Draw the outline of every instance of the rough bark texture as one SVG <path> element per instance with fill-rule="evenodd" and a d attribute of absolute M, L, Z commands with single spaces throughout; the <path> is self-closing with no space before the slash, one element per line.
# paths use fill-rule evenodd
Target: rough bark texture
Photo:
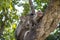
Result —
<path fill-rule="evenodd" d="M 46 13 L 42 20 L 41 25 L 40 23 L 40 28 L 36 30 L 40 32 L 38 33 L 37 31 L 37 37 L 36 35 L 37 39 L 35 40 L 43 40 L 53 31 L 55 31 L 53 30 L 57 28 L 57 25 L 60 21 L 60 0 L 51 0 L 50 3 L 47 8 L 45 13 Z"/>
<path fill-rule="evenodd" d="M 36 23 L 37 22 L 32 23 L 31 20 L 30 16 L 26 16 L 22 17 L 22 22 L 18 28 L 17 29 L 18 40 L 38 40 L 45 40 L 46 37 L 50 35 L 49 34 L 53 31 L 55 31 L 53 30 L 57 28 L 57 25 L 60 21 L 60 0 L 50 0 L 50 2 L 45 12 L 44 11 L 45 14 L 41 20 L 41 22 L 40 20 L 38 24 L 38 22 Z M 24 33 L 26 32 L 23 32 L 27 30 L 31 30 L 30 31 L 28 34 L 28 35 L 25 36 L 25 38 L 26 39 L 24 39 L 23 35 L 24 37 Z M 37 18 L 34 19 L 37 20 Z M 23 30 L 21 30 L 22 27 Z"/>

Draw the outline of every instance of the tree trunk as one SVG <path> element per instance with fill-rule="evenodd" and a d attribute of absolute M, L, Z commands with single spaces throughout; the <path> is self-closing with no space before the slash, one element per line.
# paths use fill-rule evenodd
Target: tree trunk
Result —
<path fill-rule="evenodd" d="M 60 0 L 50 0 L 50 2 L 44 13 L 46 14 L 43 16 L 43 18 L 41 19 L 42 21 L 39 21 L 39 24 L 37 23 L 39 25 L 36 25 L 34 27 L 32 25 L 33 29 L 29 29 L 30 31 L 29 34 L 27 36 L 25 36 L 25 39 L 24 38 L 23 36 L 24 35 L 24 32 L 23 31 L 25 31 L 26 28 L 25 27 L 27 27 L 27 25 L 26 25 L 28 21 L 30 21 L 30 20 L 28 20 L 30 17 L 27 16 L 22 18 L 22 19 L 25 19 L 21 21 L 26 21 L 22 23 L 17 29 L 16 31 L 18 32 L 16 33 L 18 37 L 17 37 L 17 40 L 45 40 L 46 37 L 49 36 L 49 35 L 52 31 L 54 31 L 54 29 L 56 29 L 57 28 L 57 24 L 60 22 Z M 24 28 L 24 30 L 21 30 L 21 28 Z M 38 27 L 37 29 L 36 27 Z M 29 24 L 30 25 L 31 23 Z M 31 30 L 33 30 L 31 31 Z M 36 19 L 37 19 L 37 18 Z M 22 34 L 23 34 L 23 35 Z"/>
<path fill-rule="evenodd" d="M 53 30 L 57 28 L 57 25 L 60 21 L 60 0 L 51 0 L 45 12 L 44 11 L 45 14 L 40 25 L 40 28 L 36 30 L 40 32 L 38 33 L 37 31 L 37 37 L 36 35 L 37 39 L 35 40 L 43 40 L 53 31 L 55 31 Z"/>

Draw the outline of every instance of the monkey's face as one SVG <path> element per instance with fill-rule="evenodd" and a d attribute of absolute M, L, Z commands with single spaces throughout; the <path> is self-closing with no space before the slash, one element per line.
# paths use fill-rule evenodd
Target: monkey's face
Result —
<path fill-rule="evenodd" d="M 44 14 L 40 11 L 38 11 L 37 14 L 38 17 L 42 17 L 43 15 Z"/>

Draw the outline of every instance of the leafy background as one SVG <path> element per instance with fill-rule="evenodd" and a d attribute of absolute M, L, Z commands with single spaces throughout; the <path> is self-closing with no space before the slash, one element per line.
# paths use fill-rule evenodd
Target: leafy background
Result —
<path fill-rule="evenodd" d="M 16 28 L 18 25 L 20 18 L 20 16 L 24 16 L 30 12 L 30 9 L 29 0 L 0 0 L 0 40 L 15 40 L 15 33 L 14 33 Z M 42 12 L 47 11 L 45 10 L 48 5 L 49 1 L 50 0 L 32 0 L 34 5 L 35 10 L 38 11 L 36 10 L 41 10 L 44 11 Z M 60 27 L 59 29 L 60 25 L 56 30 L 55 28 L 55 31 L 50 34 L 51 35 L 47 37 L 46 40 L 60 40 L 60 35 L 59 37 L 60 33 Z"/>

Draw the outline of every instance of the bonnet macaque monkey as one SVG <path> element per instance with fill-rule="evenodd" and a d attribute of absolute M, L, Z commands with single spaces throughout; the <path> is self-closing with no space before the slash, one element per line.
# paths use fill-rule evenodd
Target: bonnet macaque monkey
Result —
<path fill-rule="evenodd" d="M 25 39 L 29 33 L 29 32 L 32 32 L 30 30 L 32 26 L 34 28 L 33 26 L 37 24 L 39 19 L 40 20 L 40 19 L 43 15 L 41 11 L 39 11 L 34 14 L 35 15 L 34 17 L 32 15 L 29 14 L 30 16 L 28 16 L 25 18 L 25 17 L 22 17 L 21 20 L 16 30 L 16 38 L 17 38 L 17 40 L 27 40 L 27 39 Z M 30 18 L 31 15 L 33 17 L 33 19 Z M 33 32 L 31 33 L 31 35 L 34 34 Z M 21 23 L 21 24 L 20 24 Z M 32 39 L 31 39 L 32 40 Z"/>
<path fill-rule="evenodd" d="M 41 11 L 35 12 L 33 5 L 32 0 L 29 0 L 30 6 L 31 6 L 31 10 L 32 12 L 26 16 L 21 17 L 20 20 L 21 20 L 16 29 L 15 34 L 16 40 L 33 40 L 33 34 L 34 35 L 35 35 L 34 31 L 35 33 L 35 25 L 37 25 L 39 20 L 43 17 L 43 15 Z M 31 38 L 28 36 L 32 36 Z"/>
<path fill-rule="evenodd" d="M 34 24 L 36 26 L 38 24 L 38 20 L 40 20 L 43 16 L 42 10 L 41 12 L 40 10 L 34 14 L 32 15 L 36 15 L 29 21 L 33 22 L 31 24 L 33 25 L 30 26 L 31 28 L 28 28 L 30 29 L 26 31 L 24 35 L 24 40 L 33 40 L 34 39 L 33 36 L 32 35 L 35 35 L 34 31 L 35 33 L 35 29 Z M 29 35 L 32 36 L 32 37 L 29 38 Z M 30 15 L 32 16 L 31 13 Z M 34 28 L 32 28 L 32 27 L 33 27 Z M 30 33 L 29 34 L 29 32 L 30 32 Z"/>
<path fill-rule="evenodd" d="M 32 28 L 33 29 L 34 28 L 34 25 L 37 25 L 38 24 L 38 20 L 40 20 L 43 15 L 43 13 L 41 11 L 36 12 L 35 14 L 32 14 L 32 13 L 26 16 L 26 17 L 24 16 L 24 17 L 20 17 L 21 20 L 17 28 L 15 33 L 16 33 L 16 38 L 17 38 L 17 40 L 28 40 L 28 39 L 26 39 L 27 36 Z M 31 34 L 33 34 L 33 32 Z M 30 16 L 29 15 L 30 15 Z M 33 27 L 33 28 L 32 27 Z M 33 30 L 32 30 L 33 31 Z M 32 39 L 31 40 L 32 40 Z"/>

